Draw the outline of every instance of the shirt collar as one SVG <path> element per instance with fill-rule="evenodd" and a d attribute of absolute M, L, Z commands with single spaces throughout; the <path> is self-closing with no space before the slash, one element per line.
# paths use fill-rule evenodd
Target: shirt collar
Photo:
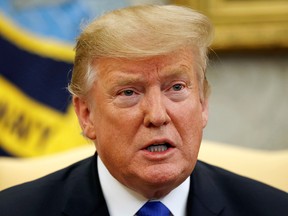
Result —
<path fill-rule="evenodd" d="M 136 213 L 148 200 L 141 195 L 130 189 L 125 186 L 115 179 L 109 172 L 103 163 L 99 156 L 97 157 L 98 163 L 98 170 L 100 182 L 110 215 L 112 216 L 123 215 L 135 215 Z M 186 215 L 186 208 L 189 190 L 190 184 L 190 176 L 183 183 L 173 190 L 166 196 L 159 200 L 171 211 L 172 215 L 177 216 L 182 216 Z M 177 200 L 177 202 L 174 201 Z"/>

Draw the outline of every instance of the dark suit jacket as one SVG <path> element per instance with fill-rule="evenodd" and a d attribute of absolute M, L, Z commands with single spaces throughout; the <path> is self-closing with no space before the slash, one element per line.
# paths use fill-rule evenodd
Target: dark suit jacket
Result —
<path fill-rule="evenodd" d="M 58 216 L 62 215 L 73 216 L 93 216 L 91 215 L 104 216 L 109 215 L 107 207 L 100 185 L 98 176 L 96 155 L 76 163 L 64 169 L 32 182 L 23 184 L 0 192 L 0 216 Z M 187 206 L 187 215 L 196 216 L 256 216 L 288 216 L 288 194 L 278 190 L 249 179 L 241 177 L 216 167 L 198 161 L 198 162 L 191 176 L 191 184 Z"/>

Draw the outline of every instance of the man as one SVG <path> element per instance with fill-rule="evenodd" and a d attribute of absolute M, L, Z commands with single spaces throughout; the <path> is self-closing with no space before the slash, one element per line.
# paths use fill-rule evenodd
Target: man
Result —
<path fill-rule="evenodd" d="M 236 175 L 216 167 L 196 161 L 202 137 L 202 132 L 207 123 L 209 86 L 205 76 L 207 61 L 207 50 L 212 41 L 213 27 L 205 16 L 190 9 L 176 6 L 138 6 L 117 10 L 104 15 L 87 26 L 77 40 L 75 63 L 71 83 L 68 88 L 73 95 L 73 103 L 84 135 L 95 143 L 97 152 L 94 156 L 41 179 L 3 191 L 0 197 L 0 215 L 10 216 L 19 215 L 76 215 L 151 215 L 154 208 L 159 208 L 153 215 L 161 215 L 165 211 L 169 215 L 182 215 L 205 216 L 220 215 L 224 216 L 271 215 L 283 216 L 288 214 L 288 197 L 286 193 L 254 181 Z"/>

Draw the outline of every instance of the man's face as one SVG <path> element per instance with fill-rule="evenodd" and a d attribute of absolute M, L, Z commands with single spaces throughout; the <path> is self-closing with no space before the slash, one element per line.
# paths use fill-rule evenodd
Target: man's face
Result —
<path fill-rule="evenodd" d="M 196 162 L 202 136 L 202 131 L 207 122 L 207 102 L 200 101 L 196 72 L 193 69 L 194 58 L 191 51 L 185 50 L 180 50 L 165 56 L 160 56 L 142 60 L 135 60 L 104 58 L 96 60 L 97 68 L 97 79 L 86 102 L 78 98 L 74 99 L 75 108 L 85 135 L 94 140 L 98 154 L 112 175 L 123 184 L 148 198 L 164 196 L 180 184 L 191 174 Z"/>

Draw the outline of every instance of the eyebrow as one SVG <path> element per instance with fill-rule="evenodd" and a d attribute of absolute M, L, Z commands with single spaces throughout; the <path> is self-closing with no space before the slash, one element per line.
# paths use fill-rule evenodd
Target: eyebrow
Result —
<path fill-rule="evenodd" d="M 122 86 L 123 86 L 140 83 L 144 83 L 146 82 L 144 78 L 139 74 L 127 73 L 120 71 L 119 72 L 115 77 L 111 78 L 112 82 L 113 85 Z M 189 68 L 185 67 L 180 67 L 182 68 L 177 68 L 165 71 L 162 72 L 159 77 L 161 78 L 159 79 L 167 80 L 179 77 L 190 78 L 192 77 L 192 73 L 193 73 Z"/>
<path fill-rule="evenodd" d="M 164 70 L 160 75 L 160 79 L 164 81 L 167 81 L 175 79 L 180 79 L 189 80 L 193 79 L 193 69 L 188 67 L 185 65 L 176 66 L 178 67 L 172 68 L 167 69 L 169 70 Z"/>
<path fill-rule="evenodd" d="M 117 76 L 113 78 L 112 84 L 115 85 L 122 86 L 138 83 L 145 82 L 145 80 L 138 75 L 134 74 L 130 75 L 132 74 L 126 75 L 126 73 L 122 73 L 121 75 L 117 75 Z"/>
<path fill-rule="evenodd" d="M 164 75 L 162 77 L 165 79 L 167 79 L 175 77 L 183 77 L 181 76 L 187 77 L 191 77 L 193 72 L 189 70 L 187 69 L 189 68 L 185 68 L 183 67 L 181 68 L 173 69 L 169 71 L 164 72 Z"/>

